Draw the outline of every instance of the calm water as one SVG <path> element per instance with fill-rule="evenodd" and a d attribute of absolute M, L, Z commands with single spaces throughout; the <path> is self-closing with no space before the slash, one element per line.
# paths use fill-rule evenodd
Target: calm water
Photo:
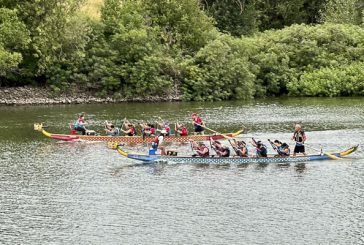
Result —
<path fill-rule="evenodd" d="M 280 99 L 249 102 L 135 104 L 102 105 L 0 107 L 0 244 L 364 244 L 364 164 L 362 148 L 347 160 L 290 164 L 223 166 L 206 166 L 163 164 L 142 166 L 123 158 L 107 148 L 104 143 L 59 143 L 46 138 L 33 130 L 33 122 L 47 122 L 49 132 L 68 132 L 67 125 L 79 112 L 84 111 L 91 127 L 101 132 L 104 120 L 113 120 L 120 124 L 125 116 L 135 122 L 142 120 L 155 120 L 157 115 L 170 121 L 189 122 L 191 112 L 200 113 L 210 127 L 220 131 L 236 131 L 244 124 L 249 130 L 243 137 L 247 140 L 252 136 L 263 140 L 276 138 L 289 142 L 294 122 L 303 122 L 311 146 L 318 148 L 322 146 L 325 151 L 341 150 L 354 144 L 364 144 L 364 98 L 348 99 Z M 181 154 L 192 154 L 188 146 L 171 145 L 171 149 L 179 147 Z M 146 146 L 139 145 L 135 147 L 128 146 L 126 150 L 146 152 Z"/>

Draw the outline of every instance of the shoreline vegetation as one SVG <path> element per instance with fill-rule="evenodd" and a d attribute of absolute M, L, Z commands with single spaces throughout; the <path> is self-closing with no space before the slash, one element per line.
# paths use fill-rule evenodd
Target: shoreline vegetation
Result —
<path fill-rule="evenodd" d="M 110 96 L 104 97 L 98 97 L 95 93 L 78 90 L 56 93 L 50 88 L 44 87 L 38 87 L 25 86 L 21 87 L 12 87 L 0 88 L 0 105 L 43 105 L 66 104 L 85 104 L 108 103 L 133 102 L 167 102 L 182 101 L 179 95 L 164 97 L 151 96 L 128 98 L 130 99 L 123 98 L 119 98 Z"/>
<path fill-rule="evenodd" d="M 315 97 L 364 96 L 364 4 L 362 0 L 297 0 L 257 1 L 240 0 L 234 1 L 216 0 L 52 0 L 31 2 L 19 0 L 13 0 L 0 3 L 0 104 L 39 104 L 102 103 L 136 101 L 140 102 L 167 101 L 208 101 L 239 100 L 275 96 L 305 96 Z"/>

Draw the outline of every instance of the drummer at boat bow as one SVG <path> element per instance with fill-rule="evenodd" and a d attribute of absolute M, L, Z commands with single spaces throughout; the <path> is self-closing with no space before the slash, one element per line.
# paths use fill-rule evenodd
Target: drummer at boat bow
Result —
<path fill-rule="evenodd" d="M 211 146 L 213 148 L 217 155 L 214 157 L 229 157 L 230 155 L 230 150 L 229 148 L 222 145 L 221 142 L 217 141 L 215 141 L 210 138 Z"/>
<path fill-rule="evenodd" d="M 198 114 L 194 113 L 192 113 L 192 121 L 194 128 L 194 135 L 199 134 L 203 135 L 204 133 L 204 128 L 205 124 L 201 118 L 200 118 Z"/>
<path fill-rule="evenodd" d="M 301 126 L 300 124 L 296 124 L 295 126 L 295 130 L 292 139 L 293 140 L 295 141 L 295 146 L 293 155 L 294 157 L 297 153 L 301 153 L 304 155 L 306 155 L 305 151 L 305 147 L 304 144 L 306 140 L 306 136 L 304 131 L 303 131 Z"/>
<path fill-rule="evenodd" d="M 209 157 L 209 148 L 204 144 L 206 143 L 200 142 L 196 143 L 195 141 L 191 140 L 191 144 L 192 148 L 196 151 L 197 154 L 193 154 L 192 157 Z"/>

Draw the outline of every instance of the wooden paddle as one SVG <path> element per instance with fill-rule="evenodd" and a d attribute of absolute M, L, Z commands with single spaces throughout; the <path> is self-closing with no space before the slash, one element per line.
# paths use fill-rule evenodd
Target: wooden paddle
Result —
<path fill-rule="evenodd" d="M 231 139 L 229 140 L 233 139 L 233 138 L 218 132 L 205 126 L 201 124 L 197 124 L 196 122 L 196 125 L 198 125 L 206 129 L 219 135 L 221 135 L 226 139 Z"/>
<path fill-rule="evenodd" d="M 332 159 L 334 160 L 338 160 L 343 159 L 341 158 L 329 153 L 322 152 L 322 150 L 319 150 L 315 148 L 311 147 L 306 144 L 305 145 L 306 147 L 317 151 L 321 151 L 322 153 L 322 154 L 326 155 Z"/>

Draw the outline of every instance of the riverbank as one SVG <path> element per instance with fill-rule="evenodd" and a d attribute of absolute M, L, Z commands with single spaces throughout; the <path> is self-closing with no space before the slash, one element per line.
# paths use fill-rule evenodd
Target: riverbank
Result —
<path fill-rule="evenodd" d="M 78 89 L 72 91 L 59 93 L 54 93 L 50 88 L 44 87 L 36 87 L 26 86 L 24 87 L 16 87 L 0 88 L 0 105 L 30 105 L 53 104 L 80 104 L 103 103 L 137 102 L 156 102 L 179 101 L 181 100 L 180 96 L 166 96 L 162 97 L 148 96 L 142 98 L 140 97 L 136 97 L 131 99 L 127 98 L 115 98 L 110 96 L 106 97 L 97 97 L 94 93 L 90 92 L 85 92 Z"/>

